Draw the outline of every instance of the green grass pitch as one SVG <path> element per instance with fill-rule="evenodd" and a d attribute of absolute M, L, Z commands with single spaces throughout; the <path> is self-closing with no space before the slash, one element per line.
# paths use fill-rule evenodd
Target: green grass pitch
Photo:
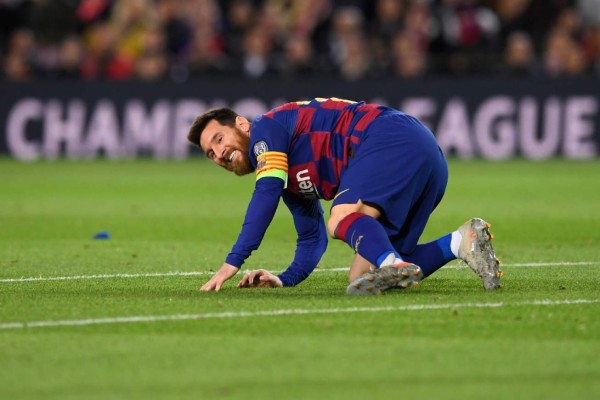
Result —
<path fill-rule="evenodd" d="M 380 398 L 442 399 L 600 399 L 600 162 L 545 161 L 536 163 L 519 160 L 499 163 L 450 160 L 451 179 L 445 198 L 433 215 L 422 240 L 431 240 L 456 228 L 468 218 L 479 215 L 493 224 L 495 250 L 504 263 L 504 289 L 485 293 L 479 279 L 468 269 L 454 262 L 422 282 L 419 288 L 371 297 L 349 297 L 344 294 L 352 251 L 344 244 L 332 241 L 317 271 L 299 287 L 284 289 L 235 289 L 238 276 L 218 293 L 201 293 L 197 289 L 222 262 L 238 234 L 253 185 L 253 177 L 237 178 L 203 160 L 176 162 L 135 161 L 53 162 L 20 163 L 0 158 L 0 399 L 357 399 Z M 261 246 L 244 267 L 282 270 L 293 257 L 295 234 L 289 213 L 282 204 Z M 110 231 L 110 240 L 91 239 L 99 231 Z"/>

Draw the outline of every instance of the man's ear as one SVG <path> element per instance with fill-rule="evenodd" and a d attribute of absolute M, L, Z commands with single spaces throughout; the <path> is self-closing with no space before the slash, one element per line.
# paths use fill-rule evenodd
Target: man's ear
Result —
<path fill-rule="evenodd" d="M 237 116 L 236 119 L 236 124 L 239 129 L 243 132 L 249 134 L 250 130 L 250 123 L 245 117 L 241 116 Z"/>

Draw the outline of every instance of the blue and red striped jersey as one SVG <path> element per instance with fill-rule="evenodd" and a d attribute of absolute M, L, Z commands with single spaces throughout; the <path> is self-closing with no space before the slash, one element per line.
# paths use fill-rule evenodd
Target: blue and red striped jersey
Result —
<path fill-rule="evenodd" d="M 347 166 L 349 158 L 361 141 L 366 130 L 376 117 L 390 108 L 383 106 L 333 98 L 324 99 L 318 98 L 312 100 L 287 103 L 255 119 L 252 125 L 250 139 L 250 160 L 256 168 L 257 180 L 264 176 L 278 176 L 286 181 L 288 191 L 306 198 L 332 200 L 338 189 L 341 174 Z"/>

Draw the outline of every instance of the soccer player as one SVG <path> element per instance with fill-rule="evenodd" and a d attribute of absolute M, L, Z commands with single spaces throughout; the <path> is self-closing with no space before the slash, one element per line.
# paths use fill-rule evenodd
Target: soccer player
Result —
<path fill-rule="evenodd" d="M 220 290 L 223 284 L 237 273 L 252 251 L 258 248 L 282 198 L 292 215 L 298 236 L 294 260 L 282 274 L 275 275 L 263 269 L 246 274 L 237 287 L 265 286 L 284 287 L 297 285 L 309 276 L 326 250 L 328 240 L 327 234 L 348 244 L 356 252 L 349 271 L 348 294 L 378 294 L 389 289 L 417 286 L 421 280 L 456 258 L 463 259 L 482 280 L 485 289 L 500 288 L 501 269 L 491 244 L 490 225 L 478 218 L 471 219 L 454 231 L 430 243 L 417 244 L 429 217 L 442 198 L 447 184 L 448 172 L 446 161 L 430 130 L 414 117 L 384 106 L 334 98 L 310 100 L 284 104 L 250 122 L 230 109 L 224 108 L 209 111 L 197 117 L 189 131 L 188 140 L 201 148 L 213 162 L 238 175 L 256 173 L 256 183 L 239 237 L 220 269 L 200 290 Z M 333 201 L 329 221 L 325 224 L 320 199 Z"/>

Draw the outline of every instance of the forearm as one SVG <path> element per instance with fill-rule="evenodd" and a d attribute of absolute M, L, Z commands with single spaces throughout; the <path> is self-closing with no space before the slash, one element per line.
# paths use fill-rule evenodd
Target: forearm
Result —
<path fill-rule="evenodd" d="M 273 178 L 265 178 L 258 182 L 248 207 L 242 228 L 237 240 L 225 261 L 227 263 L 238 268 L 242 266 L 245 260 L 250 256 L 251 252 L 258 248 L 275 213 L 283 186 L 283 182 L 279 179 Z"/>
<path fill-rule="evenodd" d="M 283 199 L 286 204 L 292 213 L 296 229 L 298 233 L 297 246 L 294 259 L 288 268 L 279 276 L 284 286 L 295 286 L 307 278 L 317 265 L 325 251 L 328 243 L 328 239 L 323 217 L 323 211 L 318 200 L 309 200 L 301 199 L 284 191 Z"/>
<path fill-rule="evenodd" d="M 323 223 L 322 227 L 316 236 L 308 240 L 298 240 L 297 246 L 294 259 L 290 266 L 282 273 L 278 276 L 285 287 L 294 286 L 305 280 L 312 272 L 316 267 L 327 247 L 327 232 Z"/>

